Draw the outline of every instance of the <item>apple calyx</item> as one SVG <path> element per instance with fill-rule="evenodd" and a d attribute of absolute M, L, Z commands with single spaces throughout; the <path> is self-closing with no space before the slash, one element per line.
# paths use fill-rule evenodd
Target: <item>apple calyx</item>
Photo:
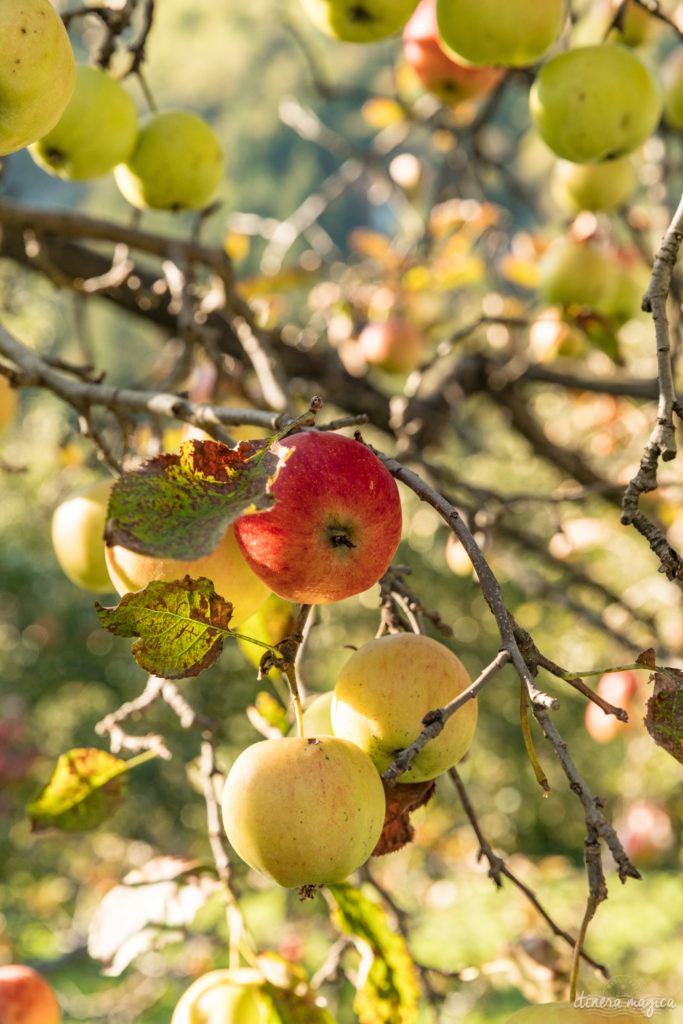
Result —
<path fill-rule="evenodd" d="M 365 6 L 361 4 L 358 4 L 349 9 L 349 20 L 354 24 L 372 23 L 375 19 Z"/>
<path fill-rule="evenodd" d="M 354 549 L 356 546 L 351 539 L 350 532 L 346 527 L 340 526 L 330 526 L 328 529 L 328 534 L 331 546 L 334 548 L 340 548 L 345 547 L 348 549 Z"/>

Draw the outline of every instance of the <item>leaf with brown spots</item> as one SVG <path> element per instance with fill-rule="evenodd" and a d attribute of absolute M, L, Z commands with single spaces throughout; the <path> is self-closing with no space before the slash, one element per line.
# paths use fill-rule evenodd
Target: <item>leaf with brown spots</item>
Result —
<path fill-rule="evenodd" d="M 224 639 L 231 634 L 229 623 L 232 615 L 232 605 L 217 594 L 211 581 L 205 578 L 193 579 L 186 575 L 182 580 L 170 582 L 153 581 L 143 590 L 125 595 L 117 607 L 105 607 L 95 602 L 96 612 L 103 627 L 118 637 L 139 637 L 132 647 L 132 652 L 139 665 L 149 673 L 169 679 L 177 679 L 197 675 L 216 661 L 222 650 Z"/>
<path fill-rule="evenodd" d="M 245 512 L 270 508 L 274 500 L 269 490 L 287 452 L 276 442 L 242 442 L 233 450 L 219 442 L 191 440 L 182 444 L 178 453 L 165 453 L 124 474 L 112 487 L 104 538 L 108 546 L 120 545 L 144 555 L 182 560 L 198 558 L 211 552 L 237 517 Z"/>
<path fill-rule="evenodd" d="M 78 748 L 61 755 L 50 780 L 29 804 L 27 810 L 33 831 L 51 827 L 56 827 L 68 832 L 92 830 L 108 817 L 122 799 L 125 791 L 127 763 L 105 751 L 93 748 Z"/>
<path fill-rule="evenodd" d="M 410 821 L 410 813 L 427 803 L 433 794 L 435 787 L 434 780 L 425 782 L 384 784 L 386 799 L 386 809 L 383 829 L 372 855 L 378 856 L 397 851 L 414 839 L 414 828 Z"/>
<path fill-rule="evenodd" d="M 654 690 L 646 705 L 645 725 L 653 740 L 679 762 L 683 764 L 683 672 L 677 669 L 668 667 L 654 672 Z"/>

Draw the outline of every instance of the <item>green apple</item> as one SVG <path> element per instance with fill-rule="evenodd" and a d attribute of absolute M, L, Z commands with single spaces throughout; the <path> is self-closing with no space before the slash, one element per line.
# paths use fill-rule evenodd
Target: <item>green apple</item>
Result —
<path fill-rule="evenodd" d="M 257 611 L 240 625 L 240 632 L 247 636 L 271 645 L 275 645 L 291 632 L 295 623 L 292 605 L 272 592 Z M 242 651 L 251 663 L 258 666 L 266 651 L 264 647 L 251 643 L 247 640 L 239 639 L 238 644 Z"/>
<path fill-rule="evenodd" d="M 426 636 L 410 633 L 401 633 L 376 638 L 355 651 L 341 669 L 335 685 L 332 706 L 332 723 L 335 735 L 354 742 L 368 754 L 380 773 L 389 767 L 398 752 L 412 743 L 423 730 L 422 719 L 427 713 L 445 705 L 469 686 L 471 681 L 462 663 L 447 647 Z M 405 782 L 427 781 L 443 773 L 464 756 L 473 738 L 477 717 L 477 700 L 468 701 L 449 718 L 440 734 L 429 742 L 415 757 L 409 770 L 400 779 Z"/>
<path fill-rule="evenodd" d="M 105 71 L 92 66 L 82 64 L 77 66 L 75 90 L 64 112 L 54 128 L 28 149 L 37 164 L 50 173 L 69 180 L 87 180 L 109 173 L 115 166 L 129 157 L 135 145 L 138 132 L 137 112 L 133 100 L 120 83 Z"/>
<path fill-rule="evenodd" d="M 377 843 L 383 827 L 386 805 L 383 784 L 369 757 L 355 744 L 333 736 L 287 737 L 257 742 L 242 751 L 228 773 L 222 799 L 223 819 L 228 840 L 242 860 L 266 877 L 285 887 L 331 884 L 342 881 L 368 859 Z"/>
<path fill-rule="evenodd" d="M 37 140 L 56 124 L 73 93 L 75 81 L 75 61 L 70 42 L 62 21 L 48 0 L 5 0 L 0 6 L 0 156 L 14 152 Z"/>
<path fill-rule="evenodd" d="M 661 78 L 663 88 L 664 108 L 663 114 L 665 123 L 673 129 L 683 133 L 683 51 L 680 46 L 668 56 L 662 67 Z"/>
<path fill-rule="evenodd" d="M 443 45 L 455 60 L 463 60 L 475 65 L 525 66 L 539 60 L 561 32 L 566 16 L 566 0 L 507 0 L 503 3 L 498 0 L 437 0 L 437 22 Z"/>
<path fill-rule="evenodd" d="M 263 1024 L 267 1003 L 262 995 L 258 971 L 247 969 L 218 969 L 206 973 L 195 980 L 182 995 L 171 1018 L 171 1024 Z"/>
<path fill-rule="evenodd" d="M 562 160 L 556 162 L 553 172 L 550 186 L 552 195 L 557 204 L 569 213 L 575 213 L 584 210 L 595 211 L 616 209 L 624 204 L 634 192 L 636 185 L 636 175 L 628 156 L 599 163 L 588 163 L 580 164 Z"/>
<path fill-rule="evenodd" d="M 589 242 L 581 242 L 562 237 L 552 243 L 539 263 L 539 293 L 542 299 L 549 304 L 565 307 L 574 306 L 602 309 L 606 298 L 611 292 L 614 281 L 614 274 L 611 262 L 604 253 Z"/>
<path fill-rule="evenodd" d="M 134 150 L 128 159 L 114 169 L 115 180 L 124 197 L 134 206 L 141 209 L 150 208 L 176 211 L 201 209 L 213 199 L 221 182 L 224 168 L 224 154 L 219 140 L 212 128 L 198 115 L 188 111 L 175 110 L 151 114 L 140 125 L 140 130 Z"/>
<path fill-rule="evenodd" d="M 418 0 L 302 0 L 303 7 L 312 22 L 319 30 L 332 37 L 342 41 L 358 43 L 370 43 L 388 37 L 402 30 L 417 5 Z"/>
<path fill-rule="evenodd" d="M 106 565 L 103 539 L 109 498 L 113 480 L 108 478 L 97 482 L 71 495 L 58 506 L 53 513 L 51 529 L 53 547 L 62 570 L 71 581 L 83 589 L 97 593 L 111 592 L 113 588 Z"/>
<path fill-rule="evenodd" d="M 544 64 L 532 85 L 529 98 L 532 119 L 543 140 L 559 157 L 578 163 L 599 162 L 628 154 L 642 144 L 654 130 L 659 120 L 662 107 L 661 90 L 653 74 L 641 59 L 628 47 L 618 44 L 597 44 L 569 50 L 552 58 Z"/>
<path fill-rule="evenodd" d="M 617 1024 L 645 1024 L 648 1018 L 642 1013 L 626 1007 L 611 1007 L 607 1005 L 595 1008 L 568 1002 L 563 1003 L 541 1004 L 526 1007 L 516 1012 L 508 1020 L 505 1024 L 605 1024 L 612 1020 Z"/>
<path fill-rule="evenodd" d="M 269 590 L 249 568 L 241 554 L 232 527 L 226 531 L 220 542 L 212 552 L 195 560 L 182 560 L 166 559 L 143 555 L 118 545 L 105 547 L 105 557 L 109 574 L 115 589 L 121 595 L 142 589 L 153 580 L 171 581 L 181 579 L 187 574 L 193 578 L 206 577 L 212 580 L 216 593 L 233 604 L 233 614 L 230 623 L 232 627 L 238 627 L 257 611 L 269 595 Z"/>
<path fill-rule="evenodd" d="M 18 964 L 8 964 L 0 966 L 0 1021 L 4 1024 L 60 1024 L 62 1018 L 60 1009 L 52 987 L 40 974 L 30 967 Z"/>

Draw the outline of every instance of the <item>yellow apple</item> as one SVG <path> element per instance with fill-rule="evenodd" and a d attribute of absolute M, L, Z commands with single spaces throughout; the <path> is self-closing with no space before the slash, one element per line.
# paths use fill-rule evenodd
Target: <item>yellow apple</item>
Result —
<path fill-rule="evenodd" d="M 470 685 L 471 681 L 465 668 L 455 654 L 442 644 L 426 636 L 410 633 L 401 633 L 373 639 L 354 652 L 342 668 L 335 684 L 332 705 L 332 723 L 335 735 L 354 742 L 368 754 L 380 773 L 389 767 L 398 752 L 412 743 L 423 730 L 422 719 L 427 713 L 445 705 Z M 405 782 L 427 781 L 445 772 L 465 755 L 473 738 L 477 717 L 477 700 L 468 701 L 449 718 L 440 734 L 429 742 L 415 757 L 409 770 L 400 779 Z"/>
<path fill-rule="evenodd" d="M 437 18 L 440 35 L 446 50 L 457 60 L 463 60 L 475 65 L 525 66 L 539 59 L 560 34 L 566 17 L 566 0 L 507 0 L 503 3 L 497 0 L 437 0 Z"/>
<path fill-rule="evenodd" d="M 121 595 L 142 589 L 153 580 L 172 581 L 189 575 L 193 578 L 206 577 L 212 580 L 215 590 L 219 595 L 233 604 L 233 615 L 230 626 L 237 627 L 257 611 L 269 595 L 269 590 L 249 569 L 237 545 L 232 527 L 230 526 L 213 552 L 194 560 L 179 560 L 158 558 L 139 554 L 121 546 L 104 547 L 108 571 L 115 589 Z"/>
<path fill-rule="evenodd" d="M 75 61 L 70 42 L 62 21 L 48 0 L 5 0 L 0 6 L 0 156 L 14 152 L 37 140 L 52 128 L 59 119 L 73 92 L 75 81 Z"/>
<path fill-rule="evenodd" d="M 552 58 L 544 64 L 532 85 L 529 97 L 531 115 L 537 130 L 547 145 L 560 157 L 578 163 L 599 162 L 628 154 L 642 144 L 657 127 L 662 107 L 661 90 L 653 74 L 643 61 L 629 48 L 620 44 L 596 44 L 571 49 Z"/>
<path fill-rule="evenodd" d="M 242 860 L 266 877 L 284 887 L 331 884 L 342 881 L 369 858 L 381 834 L 385 813 L 385 797 L 382 782 L 369 757 L 355 744 L 333 736 L 306 737 L 286 737 L 257 742 L 241 752 L 227 776 L 222 803 L 224 824 L 228 840 Z"/>
<path fill-rule="evenodd" d="M 601 308 L 614 283 L 614 271 L 611 262 L 603 251 L 588 242 L 581 242 L 562 237 L 551 244 L 539 263 L 539 292 L 544 301 L 553 305 Z"/>
<path fill-rule="evenodd" d="M 358 43 L 370 43 L 394 34 L 402 30 L 417 5 L 418 0 L 302 0 L 303 8 L 312 22 L 319 30 L 332 37 L 342 41 Z"/>
<path fill-rule="evenodd" d="M 97 593 L 111 592 L 113 588 L 106 565 L 103 539 L 109 498 L 113 482 L 112 478 L 98 481 L 66 498 L 53 512 L 51 531 L 53 548 L 62 570 L 71 581 L 83 589 Z"/>
<path fill-rule="evenodd" d="M 221 181 L 224 168 L 224 155 L 219 139 L 211 127 L 198 115 L 188 111 L 175 110 L 153 113 L 140 123 L 140 130 L 135 147 L 127 160 L 114 169 L 115 180 L 124 197 L 134 206 L 141 209 L 150 208 L 176 211 L 201 209 L 213 200 Z"/>
<path fill-rule="evenodd" d="M 575 163 L 564 160 L 558 160 L 554 167 L 550 185 L 553 198 L 558 205 L 569 213 L 576 213 L 582 210 L 596 211 L 616 209 L 624 204 L 634 192 L 636 185 L 636 175 L 628 156 L 599 163 Z"/>
<path fill-rule="evenodd" d="M 306 703 L 303 713 L 303 721 L 304 735 L 309 736 L 334 735 L 331 718 L 331 708 L 333 696 L 333 690 L 315 696 Z"/>
<path fill-rule="evenodd" d="M 259 984 L 253 979 L 257 972 L 247 969 L 219 969 L 208 972 L 196 979 L 182 995 L 171 1018 L 171 1024 L 262 1024 L 264 1017 L 261 1011 L 265 1010 L 264 1001 Z"/>
<path fill-rule="evenodd" d="M 17 390 L 11 386 L 7 377 L 0 375 L 0 432 L 13 420 L 18 403 Z"/>
<path fill-rule="evenodd" d="M 69 180 L 87 180 L 109 173 L 115 166 L 129 157 L 136 142 L 138 131 L 137 113 L 133 100 L 120 83 L 105 71 L 92 66 L 82 64 L 77 66 L 75 90 L 64 112 L 54 128 L 28 149 L 37 164 L 50 173 Z"/>

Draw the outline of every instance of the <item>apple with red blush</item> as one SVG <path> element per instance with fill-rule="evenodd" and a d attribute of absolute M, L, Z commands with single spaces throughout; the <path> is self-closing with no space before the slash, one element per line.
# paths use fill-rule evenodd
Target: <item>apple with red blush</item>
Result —
<path fill-rule="evenodd" d="M 420 363 L 424 355 L 426 344 L 422 332 L 402 317 L 395 316 L 385 321 L 374 321 L 369 323 L 360 331 L 357 341 L 358 348 L 367 363 L 378 366 L 388 372 L 406 374 L 412 372 Z"/>
<path fill-rule="evenodd" d="M 330 432 L 308 430 L 287 437 L 279 443 L 286 451 L 285 461 L 270 487 L 275 501 L 271 509 L 244 514 L 234 522 L 235 538 L 250 570 L 284 600 L 308 604 L 323 604 L 338 601 L 369 589 L 386 572 L 401 539 L 402 519 L 400 496 L 394 478 L 376 455 L 361 441 Z"/>
<path fill-rule="evenodd" d="M 53 990 L 49 983 L 35 970 L 29 966 L 17 964 L 0 965 L 0 1021 L 4 1024 L 60 1024 L 62 1018 L 60 1008 Z"/>
<path fill-rule="evenodd" d="M 403 53 L 406 64 L 413 70 L 424 87 L 436 95 L 446 104 L 456 104 L 468 99 L 490 92 L 501 79 L 504 73 L 500 68 L 470 65 L 454 60 L 444 49 L 438 29 L 436 13 L 436 0 L 421 0 L 403 32 Z"/>
<path fill-rule="evenodd" d="M 590 735 L 599 742 L 608 742 L 617 736 L 622 735 L 636 724 L 632 721 L 633 711 L 633 704 L 637 691 L 637 680 L 634 673 L 628 670 L 606 673 L 601 676 L 597 688 L 598 695 L 614 706 L 623 708 L 629 715 L 629 722 L 622 722 L 613 715 L 605 712 L 595 703 L 589 703 L 586 709 L 585 716 L 586 727 Z"/>

